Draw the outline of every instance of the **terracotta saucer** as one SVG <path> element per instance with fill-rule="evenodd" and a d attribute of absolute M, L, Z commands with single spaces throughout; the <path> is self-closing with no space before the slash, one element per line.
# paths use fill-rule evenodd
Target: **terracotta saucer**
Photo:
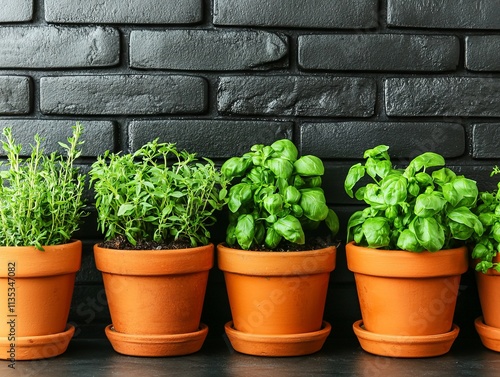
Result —
<path fill-rule="evenodd" d="M 324 321 L 321 330 L 308 333 L 277 335 L 265 335 L 244 333 L 234 329 L 232 321 L 225 323 L 225 331 L 234 349 L 239 352 L 251 355 L 260 356 L 296 356 L 312 354 L 320 350 L 331 331 L 331 325 Z"/>
<path fill-rule="evenodd" d="M 208 326 L 204 324 L 200 324 L 199 330 L 191 333 L 162 335 L 137 335 L 121 333 L 115 331 L 111 324 L 105 328 L 105 332 L 115 351 L 122 354 L 132 356 L 162 357 L 167 356 L 179 356 L 194 353 L 200 350 L 208 333 Z"/>
<path fill-rule="evenodd" d="M 417 358 L 438 356 L 447 353 L 450 349 L 459 332 L 459 327 L 454 324 L 452 330 L 442 334 L 423 336 L 404 336 L 380 334 L 375 333 L 365 330 L 361 319 L 353 324 L 353 329 L 362 348 L 366 351 L 373 354 L 383 356 L 406 358 Z"/>
<path fill-rule="evenodd" d="M 482 315 L 481 317 L 476 318 L 474 323 L 476 330 L 480 337 L 482 344 L 487 348 L 494 351 L 500 352 L 500 328 L 489 326 L 485 324 Z"/>
<path fill-rule="evenodd" d="M 60 333 L 40 336 L 36 336 L 16 337 L 14 343 L 7 337 L 0 337 L 0 359 L 16 361 L 25 360 L 33 360 L 51 358 L 59 355 L 65 352 L 75 331 L 75 327 L 71 325 L 67 325 L 66 330 Z M 10 346 L 15 343 L 15 347 Z"/>

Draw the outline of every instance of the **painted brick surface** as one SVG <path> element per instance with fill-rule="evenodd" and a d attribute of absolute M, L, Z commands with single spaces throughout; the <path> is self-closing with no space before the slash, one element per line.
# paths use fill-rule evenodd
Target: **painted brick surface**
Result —
<path fill-rule="evenodd" d="M 202 18 L 202 0 L 182 0 L 162 2 L 155 0 L 128 0 L 125 2 L 121 0 L 88 0 L 84 1 L 78 0 L 44 0 L 45 14 L 45 18 L 47 22 L 62 23 L 147 23 L 153 24 L 166 23 L 178 24 L 181 23 L 194 23 L 199 22 Z"/>
<path fill-rule="evenodd" d="M 387 115 L 392 116 L 475 116 L 480 117 L 491 116 L 496 117 L 500 116 L 500 79 L 490 78 L 444 77 L 435 78 L 395 78 L 387 79 L 385 83 L 385 103 Z"/>
<path fill-rule="evenodd" d="M 239 114 L 251 115 L 251 114 L 297 116 L 350 116 L 367 117 L 374 114 L 376 84 L 374 80 L 366 78 L 320 76 L 255 76 L 251 77 L 243 76 L 232 76 L 221 78 L 218 89 L 218 109 L 220 113 Z"/>
<path fill-rule="evenodd" d="M 437 28 L 454 28 L 477 29 L 500 29 L 500 0 L 428 0 L 418 1 L 396 0 L 388 0 L 387 5 L 387 18 L 389 26 L 393 26 Z"/>
<path fill-rule="evenodd" d="M 10 115 L 25 114 L 29 113 L 31 108 L 31 91 L 30 78 L 23 76 L 0 76 L 0 114 Z"/>
<path fill-rule="evenodd" d="M 377 26 L 377 0 L 342 0 L 338 1 L 324 0 L 289 0 L 285 1 L 277 0 L 214 0 L 214 24 L 221 25 L 239 25 L 275 27 L 279 26 L 309 28 L 367 28 Z"/>
<path fill-rule="evenodd" d="M 288 52 L 286 37 L 263 31 L 172 30 L 166 31 L 132 31 L 130 38 L 130 66 L 134 68 L 149 69 L 204 70 L 239 70 L 257 68 L 285 67 L 289 64 L 284 58 Z"/>
<path fill-rule="evenodd" d="M 40 106 L 42 113 L 47 114 L 160 114 L 199 113 L 204 111 L 206 106 L 206 81 L 199 77 L 175 75 L 106 75 L 102 76 L 67 76 L 43 77 L 40 81 Z"/>
<path fill-rule="evenodd" d="M 45 27 L 8 27 L 0 29 L 0 68 L 48 68 L 91 67 L 110 66 L 119 63 L 120 39 L 118 31 L 112 28 L 92 27 L 77 28 Z"/>
<path fill-rule="evenodd" d="M 431 151 L 439 153 L 446 157 L 458 157 L 464 154 L 466 142 L 464 129 L 462 125 L 455 123 L 433 122 L 330 122 L 328 123 L 304 123 L 300 129 L 300 145 L 302 154 L 315 154 L 321 158 L 345 158 L 358 159 L 362 157 L 365 150 L 381 144 L 390 146 L 390 155 L 399 158 L 411 158 L 426 151 Z"/>
<path fill-rule="evenodd" d="M 473 125 L 472 132 L 472 156 L 475 158 L 500 159 L 500 150 L 498 140 L 500 140 L 500 123 L 479 123 Z"/>
<path fill-rule="evenodd" d="M 0 22 L 18 22 L 31 21 L 33 14 L 33 0 L 2 0 L 0 3 L 1 12 L 0 10 Z"/>
<path fill-rule="evenodd" d="M 261 143 L 266 144 L 282 138 L 287 138 L 291 139 L 293 130 L 293 122 L 217 120 L 156 120 L 154 121 L 133 121 L 129 126 L 128 133 L 130 138 L 129 145 L 129 150 L 134 151 L 153 138 L 159 137 L 160 141 L 167 142 L 176 142 L 178 149 L 185 149 L 200 156 L 212 158 L 227 158 L 247 152 L 253 144 Z"/>
<path fill-rule="evenodd" d="M 62 152 L 63 150 L 58 144 L 59 141 L 65 142 L 67 138 L 72 135 L 72 127 L 77 122 L 74 120 L 61 120 L 13 119 L 2 119 L 0 122 L 0 131 L 6 127 L 10 127 L 16 142 L 23 145 L 22 153 L 27 154 L 31 153 L 30 144 L 33 144 L 34 137 L 37 133 L 42 136 L 42 141 L 41 145 L 45 152 L 50 153 L 54 151 Z M 82 157 L 98 156 L 108 150 L 114 150 L 115 142 L 115 127 L 112 121 L 90 121 L 87 120 L 79 122 L 83 124 L 83 132 L 81 138 L 85 142 L 82 146 Z M 5 155 L 5 151 L 0 150 L 0 155 Z"/>
<path fill-rule="evenodd" d="M 305 69 L 342 70 L 406 71 L 443 71 L 456 69 L 459 59 L 460 50 L 459 39 L 453 36 L 404 35 L 399 34 L 333 34 L 328 35 L 303 35 L 298 37 L 298 61 L 300 66 Z"/>
<path fill-rule="evenodd" d="M 465 62 L 466 68 L 472 71 L 500 71 L 500 35 L 489 35 L 487 36 L 484 35 L 480 36 L 468 36 L 465 40 Z"/>

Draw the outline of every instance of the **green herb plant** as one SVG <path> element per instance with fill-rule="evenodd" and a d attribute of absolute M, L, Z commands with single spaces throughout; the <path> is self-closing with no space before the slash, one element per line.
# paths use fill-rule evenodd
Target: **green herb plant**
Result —
<path fill-rule="evenodd" d="M 25 159 L 21 158 L 22 145 L 15 143 L 11 128 L 4 128 L 2 146 L 7 156 L 7 161 L 2 161 L 0 166 L 4 169 L 0 172 L 0 197 L 1 201 L 0 210 L 0 246 L 34 246 L 38 249 L 43 251 L 43 245 L 56 245 L 68 242 L 71 238 L 72 234 L 78 230 L 81 219 L 84 215 L 84 201 L 82 197 L 85 185 L 85 176 L 74 167 L 75 160 L 81 155 L 80 147 L 83 143 L 80 139 L 83 127 L 78 122 L 73 128 L 73 133 L 67 144 L 58 142 L 65 152 L 65 156 L 57 153 L 45 154 L 41 146 L 41 138 L 37 134 L 34 139 L 35 143 L 32 147 L 31 155 Z"/>
<path fill-rule="evenodd" d="M 470 210 L 475 208 L 478 196 L 477 182 L 456 174 L 448 168 L 444 167 L 445 161 L 441 155 L 431 152 L 424 153 L 414 158 L 405 169 L 394 169 L 388 153 L 389 146 L 380 145 L 374 148 L 366 150 L 364 154 L 365 164 L 357 163 L 351 167 L 346 177 L 344 187 L 348 195 L 364 202 L 368 205 L 365 209 L 356 212 L 349 218 L 347 241 L 355 241 L 358 245 L 374 248 L 420 252 L 427 250 L 431 252 L 451 248 L 470 239 L 474 235 L 482 235 L 483 225 L 477 216 Z M 367 173 L 369 182 L 354 193 L 353 189 Z"/>
<path fill-rule="evenodd" d="M 226 182 L 211 160 L 205 158 L 205 163 L 198 162 L 196 156 L 186 151 L 178 151 L 174 143 L 159 143 L 157 139 L 144 145 L 134 153 L 124 154 L 105 152 L 92 166 L 90 173 L 92 185 L 95 191 L 96 207 L 98 214 L 98 227 L 105 235 L 106 241 L 122 235 L 135 247 L 139 241 L 153 241 L 159 243 L 166 243 L 170 241 L 180 241 L 189 242 L 191 246 L 205 245 L 209 243 L 210 234 L 208 227 L 216 222 L 214 212 L 225 206 L 227 191 Z"/>
<path fill-rule="evenodd" d="M 500 273 L 500 263 L 493 261 L 500 250 L 500 182 L 497 182 L 497 190 L 490 192 L 480 192 L 478 204 L 476 212 L 484 228 L 484 234 L 474 236 L 475 245 L 472 252 L 472 257 L 478 260 L 475 269 L 484 273 L 486 273 L 489 269 L 493 269 Z M 500 169 L 496 166 L 490 175 L 493 176 L 500 173 Z"/>
<path fill-rule="evenodd" d="M 250 151 L 241 156 L 228 159 L 221 167 L 222 172 L 228 180 L 239 179 L 237 183 L 231 186 L 228 194 L 229 222 L 226 235 L 226 243 L 232 247 L 236 245 L 246 250 L 264 247 L 268 250 L 275 250 L 283 239 L 300 246 L 306 242 L 304 230 L 316 229 L 324 220 L 333 235 L 337 233 L 339 226 L 338 218 L 334 211 L 328 207 L 321 185 L 325 167 L 317 156 L 308 155 L 298 158 L 298 150 L 289 139 L 281 139 L 268 146 L 260 144 L 252 146 Z"/>

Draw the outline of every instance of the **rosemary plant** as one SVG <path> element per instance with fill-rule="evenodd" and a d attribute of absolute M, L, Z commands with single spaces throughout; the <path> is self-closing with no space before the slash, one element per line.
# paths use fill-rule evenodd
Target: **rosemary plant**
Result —
<path fill-rule="evenodd" d="M 39 135 L 34 137 L 35 144 L 31 146 L 31 155 L 25 159 L 21 158 L 22 145 L 15 143 L 11 128 L 4 128 L 2 146 L 7 155 L 7 161 L 0 162 L 0 197 L 1 201 L 0 210 L 0 246 L 35 246 L 38 250 L 43 250 L 43 245 L 54 245 L 66 243 L 79 228 L 81 218 L 84 216 L 84 201 L 82 197 L 85 184 L 85 178 L 74 166 L 75 161 L 81 154 L 80 146 L 84 143 L 80 139 L 82 131 L 82 125 L 78 122 L 73 128 L 73 135 L 67 139 L 68 143 L 58 143 L 64 149 L 65 155 L 54 152 L 46 155 L 41 147 L 41 139 Z"/>

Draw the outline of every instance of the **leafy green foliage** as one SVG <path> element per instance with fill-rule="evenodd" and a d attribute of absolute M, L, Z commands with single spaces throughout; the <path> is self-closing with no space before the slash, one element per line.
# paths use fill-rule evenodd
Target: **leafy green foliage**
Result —
<path fill-rule="evenodd" d="M 317 156 L 307 155 L 299 158 L 297 149 L 291 140 L 281 139 L 268 146 L 259 144 L 251 147 L 251 151 L 244 154 L 240 157 L 232 157 L 223 164 L 221 170 L 225 177 L 230 180 L 241 178 L 238 183 L 231 185 L 228 197 L 228 207 L 230 211 L 229 225 L 227 230 L 226 241 L 229 246 L 239 245 L 243 249 L 247 250 L 264 245 L 266 249 L 275 250 L 283 239 L 296 244 L 305 244 L 305 230 L 315 229 L 324 221 L 334 236 L 339 230 L 339 220 L 334 211 L 328 207 L 321 185 L 321 177 L 324 173 L 324 167 L 322 162 Z"/>
<path fill-rule="evenodd" d="M 58 143 L 65 151 L 65 156 L 54 152 L 49 155 L 45 154 L 41 147 L 41 138 L 36 134 L 30 157 L 23 160 L 20 156 L 22 146 L 15 143 L 10 128 L 4 128 L 3 133 L 4 139 L 2 146 L 7 155 L 7 162 L 1 164 L 8 169 L 0 171 L 0 197 L 1 201 L 0 212 L 0 246 L 36 246 L 39 250 L 43 250 L 43 245 L 54 245 L 66 243 L 70 240 L 73 233 L 78 230 L 81 218 L 85 215 L 83 211 L 84 203 L 82 196 L 85 184 L 85 177 L 74 168 L 74 163 L 81 153 L 79 148 L 84 142 L 79 140 L 82 132 L 82 125 L 78 123 L 73 128 L 72 137 L 68 138 L 68 143 Z"/>
<path fill-rule="evenodd" d="M 225 179 L 216 168 L 211 160 L 205 158 L 205 163 L 200 163 L 194 154 L 177 150 L 174 143 L 158 143 L 157 139 L 148 143 L 132 154 L 114 154 L 107 152 L 94 163 L 90 172 L 91 184 L 94 188 L 98 215 L 98 227 L 105 235 L 106 241 L 123 235 L 132 245 L 136 245 L 138 240 L 154 241 L 160 243 L 172 240 L 185 240 L 193 246 L 209 244 L 210 233 L 208 227 L 214 224 L 216 220 L 214 213 L 225 205 L 227 192 Z"/>
<path fill-rule="evenodd" d="M 441 155 L 431 152 L 424 153 L 414 158 L 405 169 L 394 169 L 388 153 L 389 146 L 380 145 L 364 152 L 365 164 L 357 163 L 350 168 L 344 183 L 345 190 L 348 195 L 364 202 L 368 205 L 364 210 L 355 212 L 350 218 L 348 224 L 348 242 L 354 240 L 358 245 L 384 249 L 396 249 L 417 252 L 427 250 L 432 252 L 453 247 L 458 243 L 468 240 L 474 235 L 483 235 L 483 224 L 471 210 L 475 208 L 478 196 L 476 182 L 462 176 L 458 176 L 451 170 L 445 167 L 445 160 Z M 354 186 L 368 174 L 372 181 L 353 192 Z"/>
<path fill-rule="evenodd" d="M 479 261 L 476 265 L 476 270 L 485 273 L 492 268 L 500 273 L 500 263 L 493 261 L 500 250 L 500 182 L 497 182 L 497 190 L 490 192 L 481 192 L 480 194 L 476 212 L 484 228 L 484 234 L 474 236 L 475 245 L 471 256 Z M 491 176 L 495 175 L 500 173 L 500 169 L 496 166 L 492 171 Z"/>

